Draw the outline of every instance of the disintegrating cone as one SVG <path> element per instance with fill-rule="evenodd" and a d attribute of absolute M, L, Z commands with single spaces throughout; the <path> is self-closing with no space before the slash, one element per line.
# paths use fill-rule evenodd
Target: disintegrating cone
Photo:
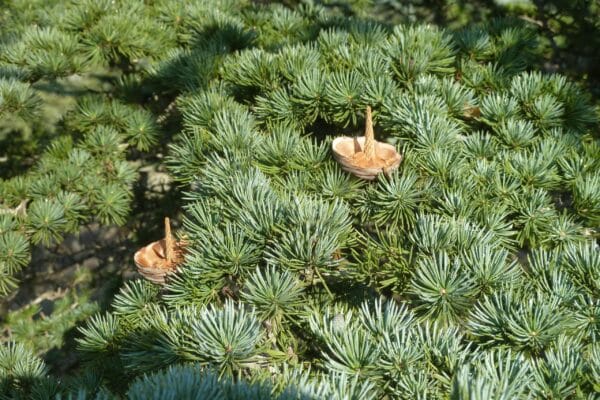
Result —
<path fill-rule="evenodd" d="M 20 217 L 26 217 L 27 215 L 27 205 L 29 201 L 29 199 L 25 199 L 20 202 L 18 206 L 14 208 L 0 208 L 0 214 L 11 214 Z"/>
<path fill-rule="evenodd" d="M 336 161 L 340 163 L 345 171 L 349 172 L 362 179 L 371 180 L 375 179 L 378 174 L 383 173 L 388 174 L 399 166 L 402 157 L 392 145 L 375 141 L 371 113 L 371 109 L 368 105 L 366 112 L 365 136 L 353 138 L 347 137 L 339 137 L 334 140 L 332 144 L 332 148 Z"/>
<path fill-rule="evenodd" d="M 134 261 L 140 274 L 153 283 L 164 284 L 166 275 L 175 271 L 178 265 L 183 261 L 185 249 L 184 243 L 173 240 L 170 229 L 170 223 L 169 218 L 165 218 L 165 238 L 158 241 L 153 242 L 137 251 L 134 256 Z"/>

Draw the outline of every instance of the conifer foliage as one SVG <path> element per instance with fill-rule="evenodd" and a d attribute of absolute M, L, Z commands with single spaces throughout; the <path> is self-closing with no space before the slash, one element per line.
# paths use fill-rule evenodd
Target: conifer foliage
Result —
<path fill-rule="evenodd" d="M 91 217 L 105 223 L 124 223 L 136 170 L 125 159 L 125 147 L 152 151 L 160 139 L 161 129 L 149 110 L 127 103 L 129 96 L 146 92 L 174 99 L 182 128 L 169 146 L 168 169 L 186 194 L 181 233 L 187 244 L 185 262 L 161 286 L 139 279 L 124 285 L 108 313 L 93 317 L 80 330 L 78 346 L 95 377 L 81 381 L 72 395 L 108 398 L 117 392 L 133 399 L 205 398 L 378 399 L 452 398 L 459 399 L 594 398 L 600 377 L 600 254 L 595 240 L 600 218 L 600 153 L 597 114 L 586 93 L 561 76 L 532 71 L 528 63 L 535 54 L 535 32 L 511 20 L 454 32 L 428 25 L 388 25 L 354 17 L 340 17 L 335 10 L 309 2 L 294 9 L 237 2 L 98 2 L 56 6 L 39 28 L 22 25 L 2 61 L 5 71 L 21 70 L 21 77 L 4 78 L 1 87 L 18 105 L 9 117 L 31 122 L 39 106 L 31 82 L 41 76 L 52 79 L 97 68 L 122 68 L 118 100 L 100 95 L 82 97 L 62 120 L 71 134 L 56 138 L 28 174 L 2 181 L 1 196 L 8 208 L 30 198 L 26 216 L 8 212 L 1 215 L 0 264 L 10 274 L 27 264 L 28 242 L 49 244 Z M 397 172 L 368 183 L 346 173 L 333 159 L 329 146 L 336 135 L 362 135 L 366 106 L 372 106 L 377 136 L 396 146 L 404 158 Z M 25 355 L 25 373 L 1 362 L 13 390 L 24 374 L 45 377 L 45 370 Z M 50 394 L 70 390 L 36 383 Z M 5 347 L 7 361 L 21 348 Z M 52 29 L 53 17 L 63 22 Z"/>

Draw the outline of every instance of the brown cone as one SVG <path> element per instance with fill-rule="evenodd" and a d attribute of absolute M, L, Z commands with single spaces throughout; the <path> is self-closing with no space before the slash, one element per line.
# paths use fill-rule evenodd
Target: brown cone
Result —
<path fill-rule="evenodd" d="M 365 129 L 365 135 L 361 137 L 350 138 L 348 137 L 339 137 L 334 140 L 332 144 L 332 149 L 334 154 L 334 158 L 341 164 L 343 169 L 362 179 L 371 180 L 375 179 L 378 174 L 383 173 L 387 174 L 397 168 L 401 161 L 402 157 L 396 150 L 394 146 L 386 143 L 377 142 L 374 138 L 374 133 L 370 106 L 367 106 L 366 112 Z"/>
<path fill-rule="evenodd" d="M 184 258 L 185 247 L 184 243 L 175 241 L 171 234 L 170 223 L 169 218 L 165 218 L 165 238 L 151 243 L 137 251 L 134 256 L 134 261 L 140 274 L 153 283 L 163 284 L 167 275 L 176 271 L 178 265 L 182 263 Z"/>

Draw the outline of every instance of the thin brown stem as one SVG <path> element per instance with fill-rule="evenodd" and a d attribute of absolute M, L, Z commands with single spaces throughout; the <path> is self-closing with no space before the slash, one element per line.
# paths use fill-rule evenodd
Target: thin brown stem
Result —
<path fill-rule="evenodd" d="M 170 221 L 168 217 L 165 217 L 164 223 L 165 225 L 165 248 L 166 246 L 165 252 L 167 263 L 169 263 L 173 262 L 174 258 L 175 258 L 173 252 L 174 252 L 174 248 L 173 239 L 171 233 Z"/>
<path fill-rule="evenodd" d="M 371 106 L 367 106 L 366 113 L 365 132 L 364 151 L 366 158 L 370 160 L 375 157 L 375 143 L 371 110 Z"/>

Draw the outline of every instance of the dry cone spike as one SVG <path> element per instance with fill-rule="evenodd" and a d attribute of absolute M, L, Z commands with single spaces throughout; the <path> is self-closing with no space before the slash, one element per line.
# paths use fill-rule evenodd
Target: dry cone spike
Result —
<path fill-rule="evenodd" d="M 185 248 L 184 243 L 175 241 L 172 236 L 169 218 L 165 218 L 165 238 L 158 241 L 153 242 L 137 251 L 134 256 L 134 261 L 140 274 L 153 283 L 163 284 L 167 275 L 175 271 L 178 265 L 183 261 Z"/>
<path fill-rule="evenodd" d="M 352 138 L 348 137 L 339 137 L 334 140 L 332 144 L 332 148 L 335 160 L 342 165 L 343 169 L 362 179 L 371 180 L 375 179 L 378 174 L 382 173 L 388 174 L 392 171 L 397 168 L 403 158 L 396 150 L 394 146 L 386 143 L 377 142 L 374 138 L 374 132 L 370 106 L 367 106 L 366 113 L 365 132 L 365 136 Z"/>

